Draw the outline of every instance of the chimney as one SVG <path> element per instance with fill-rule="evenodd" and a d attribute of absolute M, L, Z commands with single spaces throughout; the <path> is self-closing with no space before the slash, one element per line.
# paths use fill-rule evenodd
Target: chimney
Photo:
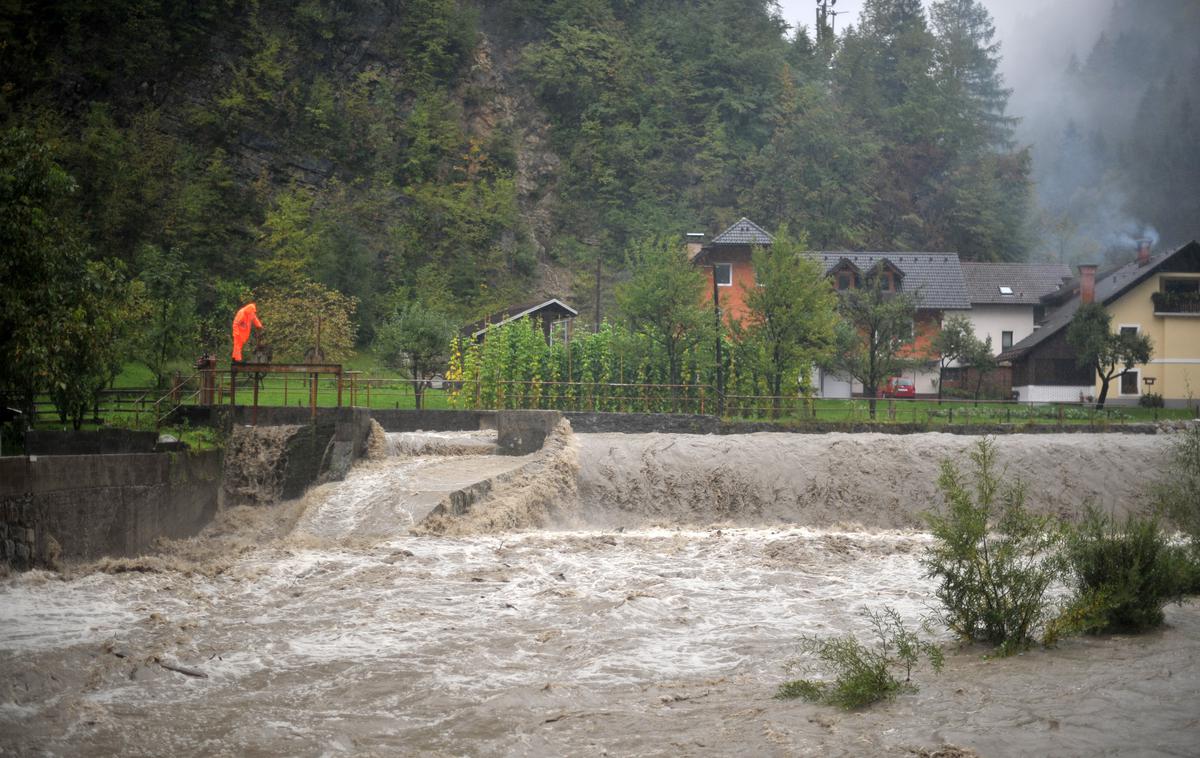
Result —
<path fill-rule="evenodd" d="M 705 233 L 686 233 L 686 247 L 687 257 L 689 261 L 693 260 L 702 250 L 705 240 Z"/>
<path fill-rule="evenodd" d="M 1147 239 L 1138 240 L 1137 255 L 1137 263 L 1139 267 L 1145 266 L 1150 262 L 1151 252 L 1151 241 Z"/>
<path fill-rule="evenodd" d="M 1079 267 L 1080 279 L 1080 295 L 1081 303 L 1086 304 L 1094 302 L 1095 292 L 1095 275 L 1098 267 L 1094 264 L 1081 264 Z"/>

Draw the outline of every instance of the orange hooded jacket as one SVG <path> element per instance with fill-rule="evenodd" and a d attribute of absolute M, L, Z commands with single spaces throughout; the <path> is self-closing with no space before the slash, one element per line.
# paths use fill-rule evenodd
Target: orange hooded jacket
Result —
<path fill-rule="evenodd" d="M 256 306 L 253 302 L 238 310 L 232 324 L 233 346 L 232 358 L 237 361 L 242 361 L 242 350 L 243 346 L 250 336 L 252 325 L 262 329 L 263 325 L 258 319 Z"/>

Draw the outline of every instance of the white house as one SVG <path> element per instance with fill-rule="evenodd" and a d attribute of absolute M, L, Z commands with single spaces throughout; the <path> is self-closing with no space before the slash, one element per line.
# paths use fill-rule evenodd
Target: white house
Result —
<path fill-rule="evenodd" d="M 1059 290 L 1072 275 L 1069 267 L 1064 264 L 1032 264 L 963 262 L 961 265 L 971 304 L 970 310 L 964 313 L 971 321 L 976 336 L 981 340 L 992 339 L 993 355 L 998 355 L 1034 332 L 1037 324 L 1044 320 L 1043 297 Z"/>

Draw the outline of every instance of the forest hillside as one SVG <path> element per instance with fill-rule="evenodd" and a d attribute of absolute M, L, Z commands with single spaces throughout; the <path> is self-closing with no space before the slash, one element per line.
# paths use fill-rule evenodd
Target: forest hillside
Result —
<path fill-rule="evenodd" d="M 658 235 L 717 231 L 744 214 L 770 230 L 786 224 L 818 248 L 954 251 L 971 260 L 1023 260 L 1031 253 L 1032 154 L 1015 142 L 991 19 L 977 0 L 868 0 L 861 20 L 838 35 L 787 29 L 774 4 L 760 0 L 306 0 L 302 2 L 125 0 L 13 1 L 0 10 L 0 115 L 9 154 L 38 147 L 74 181 L 59 209 L 92 259 L 115 261 L 130 278 L 172 282 L 206 325 L 201 337 L 214 342 L 241 298 L 265 288 L 317 286 L 356 300 L 357 340 L 369 343 L 379 322 L 412 299 L 467 320 L 541 294 L 591 301 L 598 269 L 606 305 L 631 241 Z"/>

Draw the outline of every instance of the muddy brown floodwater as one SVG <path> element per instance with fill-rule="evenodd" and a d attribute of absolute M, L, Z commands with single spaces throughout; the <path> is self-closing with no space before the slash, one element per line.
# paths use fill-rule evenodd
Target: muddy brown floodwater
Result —
<path fill-rule="evenodd" d="M 930 504 L 929 475 L 940 457 L 960 455 L 970 441 L 941 434 L 871 440 L 869 436 L 748 435 L 736 438 L 565 434 L 550 460 L 497 458 L 479 436 L 389 439 L 344 482 L 318 487 L 300 501 L 269 507 L 230 509 L 200 538 L 169 544 L 156 556 L 75 567 L 65 575 L 36 571 L 0 579 L 0 754 L 7 755 L 821 755 L 1200 755 L 1200 605 L 1169 606 L 1166 628 L 1150 635 L 1075 639 L 1008 659 L 988 660 L 981 649 L 951 649 L 944 673 L 916 672 L 920 692 L 853 714 L 772 697 L 800 634 L 833 635 L 865 631 L 864 611 L 890 605 L 914 626 L 927 614 L 932 588 L 918 562 L 928 540 L 914 515 Z M 1089 494 L 1110 507 L 1126 506 L 1155 471 L 1167 443 L 1160 437 L 1062 435 L 1000 439 L 1000 454 L 1012 474 L 1029 477 L 1034 507 L 1070 512 Z M 461 531 L 454 537 L 411 533 L 435 494 L 487 476 L 508 477 L 495 494 L 513 514 L 527 491 L 540 505 L 523 529 Z M 556 481 L 565 465 L 578 468 L 577 482 L 561 486 L 557 509 L 545 509 L 546 487 L 533 487 L 539 471 Z"/>

